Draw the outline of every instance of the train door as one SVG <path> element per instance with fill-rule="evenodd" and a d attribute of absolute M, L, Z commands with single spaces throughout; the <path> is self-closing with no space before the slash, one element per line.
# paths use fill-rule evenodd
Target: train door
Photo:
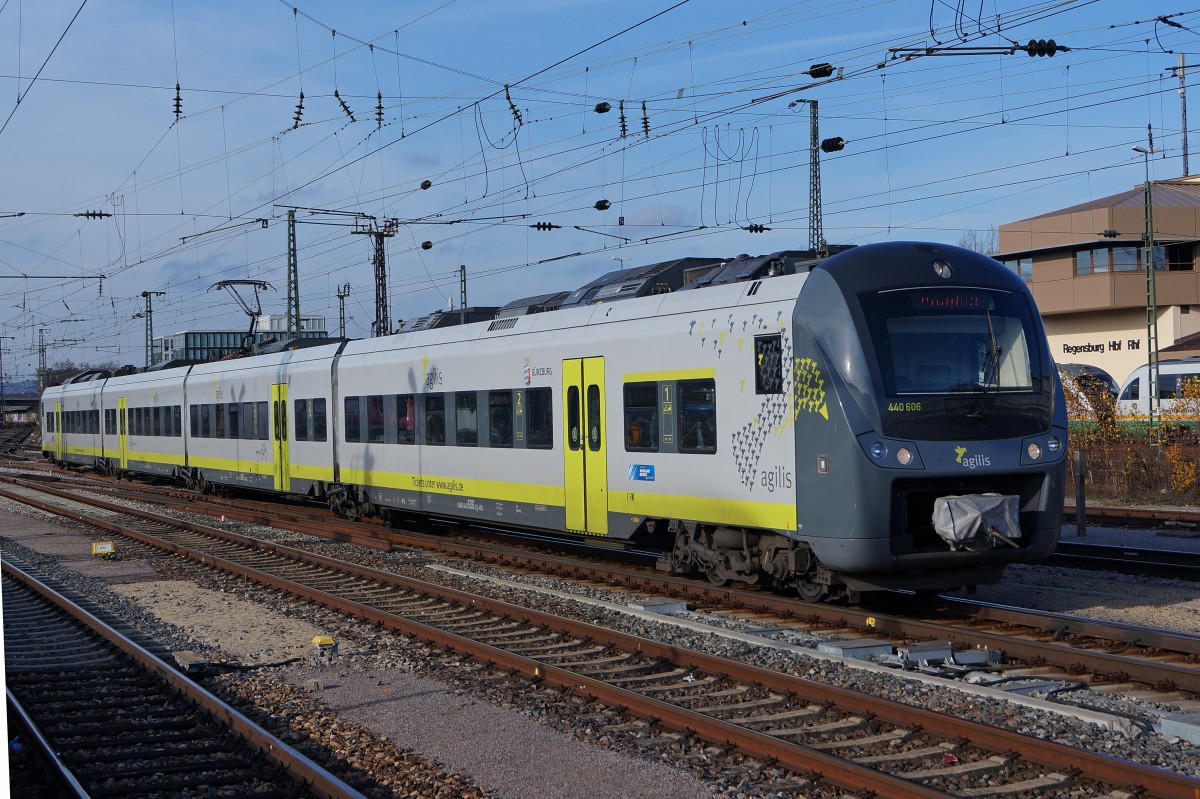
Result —
<path fill-rule="evenodd" d="M 57 460 L 62 461 L 64 454 L 64 418 L 63 416 L 61 402 L 55 402 L 55 409 L 56 434 L 55 443 L 55 447 Z"/>
<path fill-rule="evenodd" d="M 290 476 L 287 415 L 288 395 L 286 384 L 272 384 L 272 412 L 274 440 L 274 488 L 279 491 L 290 491 Z"/>
<path fill-rule="evenodd" d="M 126 423 L 126 416 L 127 406 L 125 397 L 118 397 L 117 420 L 119 443 L 119 467 L 122 471 L 128 468 L 128 443 Z"/>
<path fill-rule="evenodd" d="M 563 360 L 563 416 L 565 428 L 565 476 L 566 526 L 569 531 L 601 535 L 608 534 L 607 473 L 604 416 L 604 361 L 602 357 Z"/>

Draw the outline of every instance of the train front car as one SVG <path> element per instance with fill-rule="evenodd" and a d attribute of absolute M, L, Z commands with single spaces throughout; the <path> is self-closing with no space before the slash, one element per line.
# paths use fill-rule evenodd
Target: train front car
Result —
<path fill-rule="evenodd" d="M 951 589 L 998 582 L 1007 563 L 1043 561 L 1054 550 L 1061 523 L 1067 430 L 1062 392 L 1031 295 L 1020 278 L 991 258 L 953 246 L 900 242 L 860 247 L 832 257 L 812 270 L 800 294 L 793 319 L 794 353 L 797 536 L 811 547 L 811 556 L 794 564 L 793 579 L 802 594 L 814 599 L 877 589 Z"/>

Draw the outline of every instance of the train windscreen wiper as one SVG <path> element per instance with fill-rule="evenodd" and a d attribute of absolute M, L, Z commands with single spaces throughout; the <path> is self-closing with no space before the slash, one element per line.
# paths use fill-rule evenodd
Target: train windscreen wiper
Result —
<path fill-rule="evenodd" d="M 998 343 L 990 311 L 985 311 L 989 337 L 989 356 L 986 370 L 983 375 L 979 388 L 979 394 L 978 399 L 973 410 L 966 415 L 971 418 L 982 418 L 984 404 L 990 388 L 999 388 L 1000 363 L 1000 357 L 1002 350 Z"/>

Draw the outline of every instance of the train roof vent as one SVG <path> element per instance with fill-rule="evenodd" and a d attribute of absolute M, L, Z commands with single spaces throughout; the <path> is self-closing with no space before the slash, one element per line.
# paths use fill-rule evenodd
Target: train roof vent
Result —
<path fill-rule="evenodd" d="M 914 244 L 914 248 L 921 252 L 932 255 L 941 253 L 940 248 L 935 245 L 926 243 L 919 243 Z"/>
<path fill-rule="evenodd" d="M 489 325 L 488 332 L 509 329 L 516 325 L 518 317 L 508 317 L 510 318 L 499 319 L 494 321 Z"/>
<path fill-rule="evenodd" d="M 747 296 L 752 296 L 756 295 L 762 284 L 762 280 L 755 280 L 747 292 Z"/>

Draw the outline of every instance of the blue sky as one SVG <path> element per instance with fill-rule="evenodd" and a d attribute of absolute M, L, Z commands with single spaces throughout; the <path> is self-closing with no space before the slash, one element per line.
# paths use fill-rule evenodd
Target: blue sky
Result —
<path fill-rule="evenodd" d="M 1164 2 L 947 0 L 769 2 L 548 0 L 508 4 L 470 0 L 414 2 L 107 2 L 0 0 L 0 331 L 6 377 L 21 379 L 36 371 L 38 330 L 46 329 L 48 363 L 144 362 L 143 291 L 154 291 L 154 333 L 245 328 L 247 318 L 216 282 L 229 279 L 265 280 L 264 312 L 286 312 L 287 205 L 338 213 L 297 212 L 301 311 L 323 315 L 336 333 L 339 286 L 349 283 L 347 335 L 368 336 L 375 308 L 369 237 L 352 233 L 355 215 L 400 221 L 387 245 L 391 319 L 412 318 L 459 301 L 458 266 L 467 265 L 469 303 L 498 306 L 517 297 L 575 288 L 610 269 L 686 256 L 726 257 L 808 247 L 810 105 L 818 101 L 821 138 L 843 137 L 846 149 L 821 157 L 823 229 L 831 244 L 915 238 L 954 243 L 965 234 L 1127 189 L 1143 180 L 1144 162 L 1131 148 L 1154 136 L 1153 178 L 1183 174 L 1178 82 L 1170 71 L 1180 56 L 1200 66 L 1200 10 Z M 1073 49 L 1050 57 L 962 51 L 1030 40 L 1052 39 Z M 954 49 L 946 56 L 898 57 L 895 48 Z M 821 62 L 842 70 L 820 83 L 805 72 Z M 1193 90 L 1192 120 L 1200 119 L 1200 91 Z M 175 84 L 180 84 L 181 116 L 174 115 Z M 90 210 L 113 215 L 97 219 L 74 216 Z"/>

